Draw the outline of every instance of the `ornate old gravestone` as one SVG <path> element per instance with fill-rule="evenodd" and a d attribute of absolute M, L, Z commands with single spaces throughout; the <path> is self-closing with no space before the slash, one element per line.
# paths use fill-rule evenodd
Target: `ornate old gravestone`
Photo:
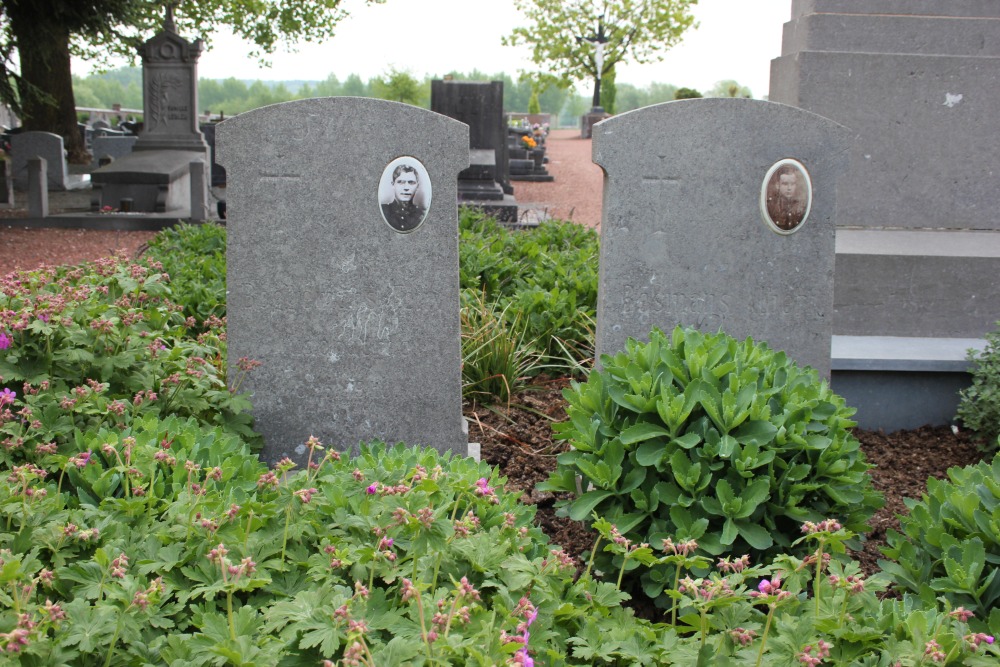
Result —
<path fill-rule="evenodd" d="M 233 378 L 241 356 L 262 362 L 243 385 L 252 395 L 255 428 L 265 436 L 264 460 L 272 462 L 287 456 L 304 461 L 304 443 L 311 434 L 343 450 L 374 439 L 435 447 L 465 455 L 468 447 L 461 410 L 457 195 L 457 174 L 468 165 L 468 131 L 461 122 L 409 105 L 364 98 L 341 97 L 297 101 L 255 109 L 217 125 L 217 159 L 228 171 L 228 354 Z M 359 118 L 366 129 L 359 135 Z"/>
<path fill-rule="evenodd" d="M 503 81 L 480 82 L 442 80 L 432 80 L 431 107 L 433 111 L 460 121 L 469 126 L 470 142 L 470 166 L 459 175 L 458 198 L 464 204 L 478 207 L 502 221 L 517 221 L 517 205 L 510 180 L 507 142 L 507 124 L 503 111 Z"/>
<path fill-rule="evenodd" d="M 90 208 L 96 212 L 103 206 L 118 207 L 123 199 L 131 200 L 133 211 L 162 213 L 176 211 L 179 217 L 207 219 L 207 178 L 192 177 L 191 162 L 210 164 L 209 148 L 199 129 L 197 110 L 197 63 L 204 45 L 200 39 L 190 43 L 177 34 L 169 8 L 163 30 L 141 46 L 139 50 L 143 65 L 143 94 L 144 128 L 129 154 L 92 173 L 94 191 Z"/>
<path fill-rule="evenodd" d="M 865 428 L 913 428 L 928 423 L 947 423 L 954 418 L 958 389 L 968 384 L 966 349 L 980 346 L 1000 315 L 1000 158 L 995 139 L 1000 133 L 1000 3 L 990 0 L 792 0 L 791 20 L 784 27 L 782 56 L 772 61 L 770 99 L 821 114 L 850 128 L 855 135 L 838 202 L 834 326 L 834 389 L 859 406 L 857 419 Z"/>
<path fill-rule="evenodd" d="M 623 350 L 628 336 L 646 341 L 652 326 L 668 331 L 679 324 L 713 332 L 719 329 L 740 339 L 750 336 L 829 376 L 833 296 L 834 236 L 833 221 L 837 180 L 845 164 L 846 129 L 826 119 L 788 106 L 745 99 L 713 99 L 670 102 L 622 114 L 594 126 L 592 159 L 605 170 L 597 324 L 597 356 Z M 781 187 L 791 190 L 783 204 Z"/>

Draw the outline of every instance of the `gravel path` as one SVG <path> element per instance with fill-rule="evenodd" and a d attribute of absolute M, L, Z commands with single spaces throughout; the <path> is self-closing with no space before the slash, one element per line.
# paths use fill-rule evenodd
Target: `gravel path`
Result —
<path fill-rule="evenodd" d="M 570 221 L 596 228 L 600 225 L 603 172 L 591 159 L 591 140 L 579 138 L 579 130 L 554 130 L 547 139 L 548 170 L 556 179 L 549 183 L 514 182 L 515 197 L 523 210 L 532 210 L 549 217 Z M 14 209 L 0 210 L 0 276 L 11 271 L 33 269 L 42 265 L 74 264 L 107 256 L 119 251 L 131 256 L 156 233 L 145 231 L 126 232 L 67 229 L 34 229 L 17 226 L 17 218 L 27 216 L 25 193 L 17 193 Z M 54 212 L 69 210 L 87 210 L 89 203 L 89 190 L 71 193 L 50 193 L 50 209 Z"/>

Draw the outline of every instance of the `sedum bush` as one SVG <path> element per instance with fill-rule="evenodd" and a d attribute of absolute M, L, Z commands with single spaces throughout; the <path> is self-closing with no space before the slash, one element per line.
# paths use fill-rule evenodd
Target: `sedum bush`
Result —
<path fill-rule="evenodd" d="M 990 450 L 1000 448 L 1000 330 L 986 334 L 987 345 L 982 352 L 978 353 L 974 350 L 969 351 L 968 358 L 972 363 L 972 382 L 970 386 L 960 391 L 960 400 L 956 416 L 968 428 L 976 432 L 980 439 L 982 446 Z"/>
<path fill-rule="evenodd" d="M 985 613 L 1000 608 L 1000 453 L 991 462 L 980 462 L 974 466 L 954 467 L 947 471 L 948 480 L 929 478 L 926 492 L 920 500 L 905 499 L 909 514 L 900 518 L 902 533 L 889 530 L 883 553 L 896 562 L 880 561 L 882 569 L 890 575 L 897 588 L 918 595 L 927 602 L 943 597 L 954 605 Z"/>
<path fill-rule="evenodd" d="M 647 344 L 629 339 L 626 351 L 600 359 L 604 368 L 566 390 L 568 421 L 556 426 L 557 435 L 573 448 L 559 456 L 557 469 L 540 488 L 573 494 L 561 510 L 577 521 L 595 514 L 612 521 L 628 540 L 658 544 L 667 537 L 677 542 L 697 540 L 700 551 L 714 556 L 749 553 L 757 560 L 791 549 L 803 523 L 837 515 L 846 529 L 860 533 L 882 499 L 872 488 L 865 458 L 850 430 L 853 411 L 810 369 L 800 369 L 784 355 L 750 339 L 740 342 L 724 334 L 706 334 L 677 327 L 670 336 L 654 329 Z M 666 571 L 654 569 L 642 576 L 647 595 L 660 598 Z M 599 569 L 615 571 L 618 564 L 603 553 Z"/>

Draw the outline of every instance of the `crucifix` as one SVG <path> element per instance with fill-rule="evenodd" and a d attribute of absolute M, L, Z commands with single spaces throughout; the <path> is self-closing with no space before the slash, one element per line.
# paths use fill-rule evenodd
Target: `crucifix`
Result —
<path fill-rule="evenodd" d="M 578 37 L 576 41 L 581 42 L 586 41 L 594 44 L 595 50 L 595 64 L 596 72 L 594 93 L 592 104 L 594 111 L 600 110 L 600 89 L 604 63 L 604 45 L 610 41 L 607 37 L 604 30 L 604 13 L 598 17 L 597 32 L 589 37 Z"/>
<path fill-rule="evenodd" d="M 165 10 L 164 31 L 176 32 L 176 25 L 174 19 L 174 8 L 177 4 L 177 0 L 172 0 L 165 3 Z"/>

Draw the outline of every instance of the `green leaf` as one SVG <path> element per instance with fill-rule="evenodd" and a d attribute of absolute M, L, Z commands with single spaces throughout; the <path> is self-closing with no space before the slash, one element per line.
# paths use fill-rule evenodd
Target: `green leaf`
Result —
<path fill-rule="evenodd" d="M 584 521 L 592 514 L 597 506 L 606 499 L 613 495 L 612 491 L 600 490 L 593 490 L 585 493 L 576 500 L 569 504 L 568 509 L 568 514 L 570 518 L 576 521 Z"/>
<path fill-rule="evenodd" d="M 647 422 L 641 422 L 621 432 L 620 439 L 623 444 L 629 445 L 648 440 L 652 438 L 666 437 L 670 437 L 670 432 L 659 425 Z"/>

